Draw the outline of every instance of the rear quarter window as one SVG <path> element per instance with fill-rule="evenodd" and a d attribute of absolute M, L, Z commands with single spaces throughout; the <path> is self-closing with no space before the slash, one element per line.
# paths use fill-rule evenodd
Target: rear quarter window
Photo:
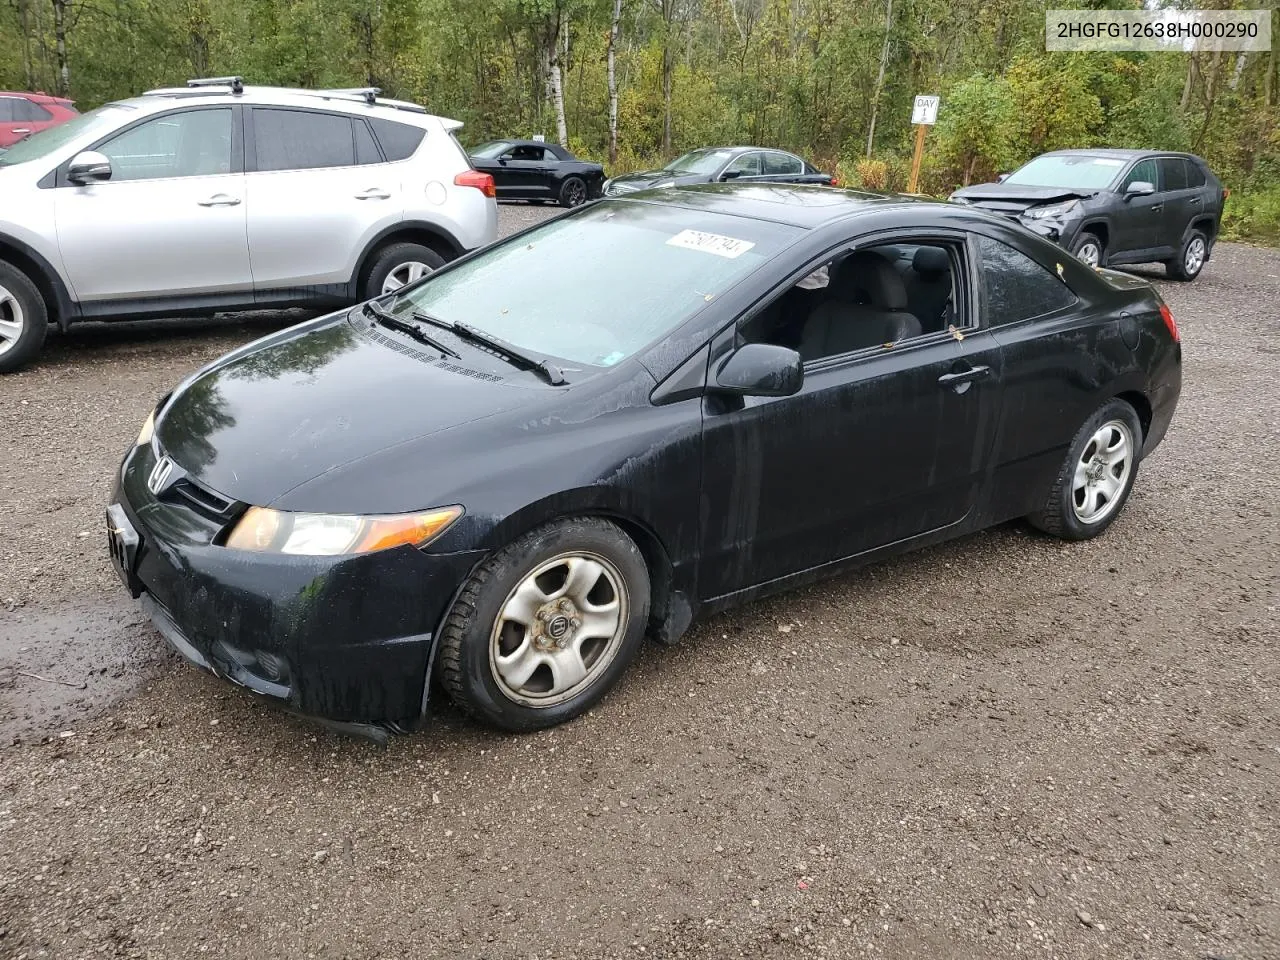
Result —
<path fill-rule="evenodd" d="M 1001 326 L 1046 315 L 1073 305 L 1078 299 L 1062 280 L 1031 258 L 1003 242 L 980 235 L 977 240 L 985 290 L 985 318 L 989 327 Z"/>
<path fill-rule="evenodd" d="M 379 118 L 369 118 L 369 122 L 387 160 L 392 162 L 407 159 L 417 150 L 425 135 L 425 130 L 419 127 Z"/>

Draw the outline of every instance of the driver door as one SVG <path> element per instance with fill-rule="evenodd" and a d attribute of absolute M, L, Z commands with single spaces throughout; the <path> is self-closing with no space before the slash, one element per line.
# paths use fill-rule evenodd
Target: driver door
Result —
<path fill-rule="evenodd" d="M 70 280 L 81 303 L 252 290 L 246 227 L 245 183 L 239 151 L 238 119 L 232 106 L 181 110 L 145 120 L 92 147 L 112 161 L 111 179 L 83 185 L 68 183 L 60 171 L 54 204 L 59 247 Z"/>

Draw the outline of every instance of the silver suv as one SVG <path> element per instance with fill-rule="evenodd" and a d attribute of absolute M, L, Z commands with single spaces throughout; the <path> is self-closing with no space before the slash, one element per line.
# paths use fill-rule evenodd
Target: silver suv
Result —
<path fill-rule="evenodd" d="M 376 89 L 314 91 L 247 87 L 237 78 L 214 78 L 110 104 L 0 150 L 0 373 L 13 370 L 39 353 L 50 321 L 64 328 L 78 320 L 209 314 L 229 310 L 349 304 L 391 291 L 496 238 L 497 216 L 493 179 L 475 170 L 452 134 L 462 124 L 430 115 L 418 105 L 380 98 Z"/>

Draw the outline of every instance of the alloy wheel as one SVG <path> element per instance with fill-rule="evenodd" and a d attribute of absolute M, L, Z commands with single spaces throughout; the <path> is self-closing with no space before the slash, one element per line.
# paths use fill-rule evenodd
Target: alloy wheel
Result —
<path fill-rule="evenodd" d="M 585 184 L 577 180 L 571 180 L 566 186 L 566 195 L 567 205 L 571 207 L 575 207 L 582 204 L 586 198 L 586 188 Z"/>
<path fill-rule="evenodd" d="M 1086 241 L 1078 250 L 1075 256 L 1088 266 L 1096 268 L 1100 264 L 1101 250 L 1097 243 L 1090 241 Z"/>
<path fill-rule="evenodd" d="M 1200 271 L 1205 261 L 1206 247 L 1204 240 L 1197 235 L 1189 242 L 1184 258 L 1184 268 L 1187 275 L 1194 276 Z"/>
<path fill-rule="evenodd" d="M 506 598 L 495 621 L 490 637 L 489 658 L 493 679 L 505 697 L 528 706 L 549 707 L 567 701 L 589 687 L 615 658 L 621 645 L 629 616 L 629 599 L 624 580 L 612 563 L 596 553 L 578 552 L 558 556 L 542 564 L 525 576 Z"/>
<path fill-rule="evenodd" d="M 1134 440 L 1129 425 L 1120 420 L 1110 420 L 1100 426 L 1087 443 L 1075 468 L 1072 486 L 1072 504 L 1075 516 L 1082 523 L 1091 525 L 1101 522 L 1117 509 L 1133 468 Z"/>
<path fill-rule="evenodd" d="M 14 347 L 21 336 L 25 326 L 25 314 L 21 304 L 15 295 L 5 287 L 0 286 L 0 356 Z"/>
<path fill-rule="evenodd" d="M 429 265 L 416 261 L 411 261 L 400 264 L 390 271 L 383 283 L 381 293 L 386 294 L 394 292 L 402 287 L 419 279 L 433 271 Z"/>

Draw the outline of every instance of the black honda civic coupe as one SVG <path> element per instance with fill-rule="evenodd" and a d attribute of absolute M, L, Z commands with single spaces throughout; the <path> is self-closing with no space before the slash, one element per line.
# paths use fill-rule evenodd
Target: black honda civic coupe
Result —
<path fill-rule="evenodd" d="M 618 680 L 646 636 L 671 644 L 700 616 L 877 559 L 1022 516 L 1048 534 L 1079 541 L 1102 534 L 1125 506 L 1142 460 L 1164 437 L 1181 392 L 1181 353 L 1175 320 L 1150 284 L 1127 275 L 1092 269 L 1007 220 L 962 206 L 796 185 L 710 185 L 649 192 L 587 206 L 468 256 L 391 295 L 281 331 L 224 356 L 191 376 L 161 401 L 123 461 L 107 516 L 111 557 L 166 639 L 190 660 L 291 709 L 380 735 L 421 724 L 433 678 L 472 715 L 510 731 L 547 727 L 583 713 Z"/>

